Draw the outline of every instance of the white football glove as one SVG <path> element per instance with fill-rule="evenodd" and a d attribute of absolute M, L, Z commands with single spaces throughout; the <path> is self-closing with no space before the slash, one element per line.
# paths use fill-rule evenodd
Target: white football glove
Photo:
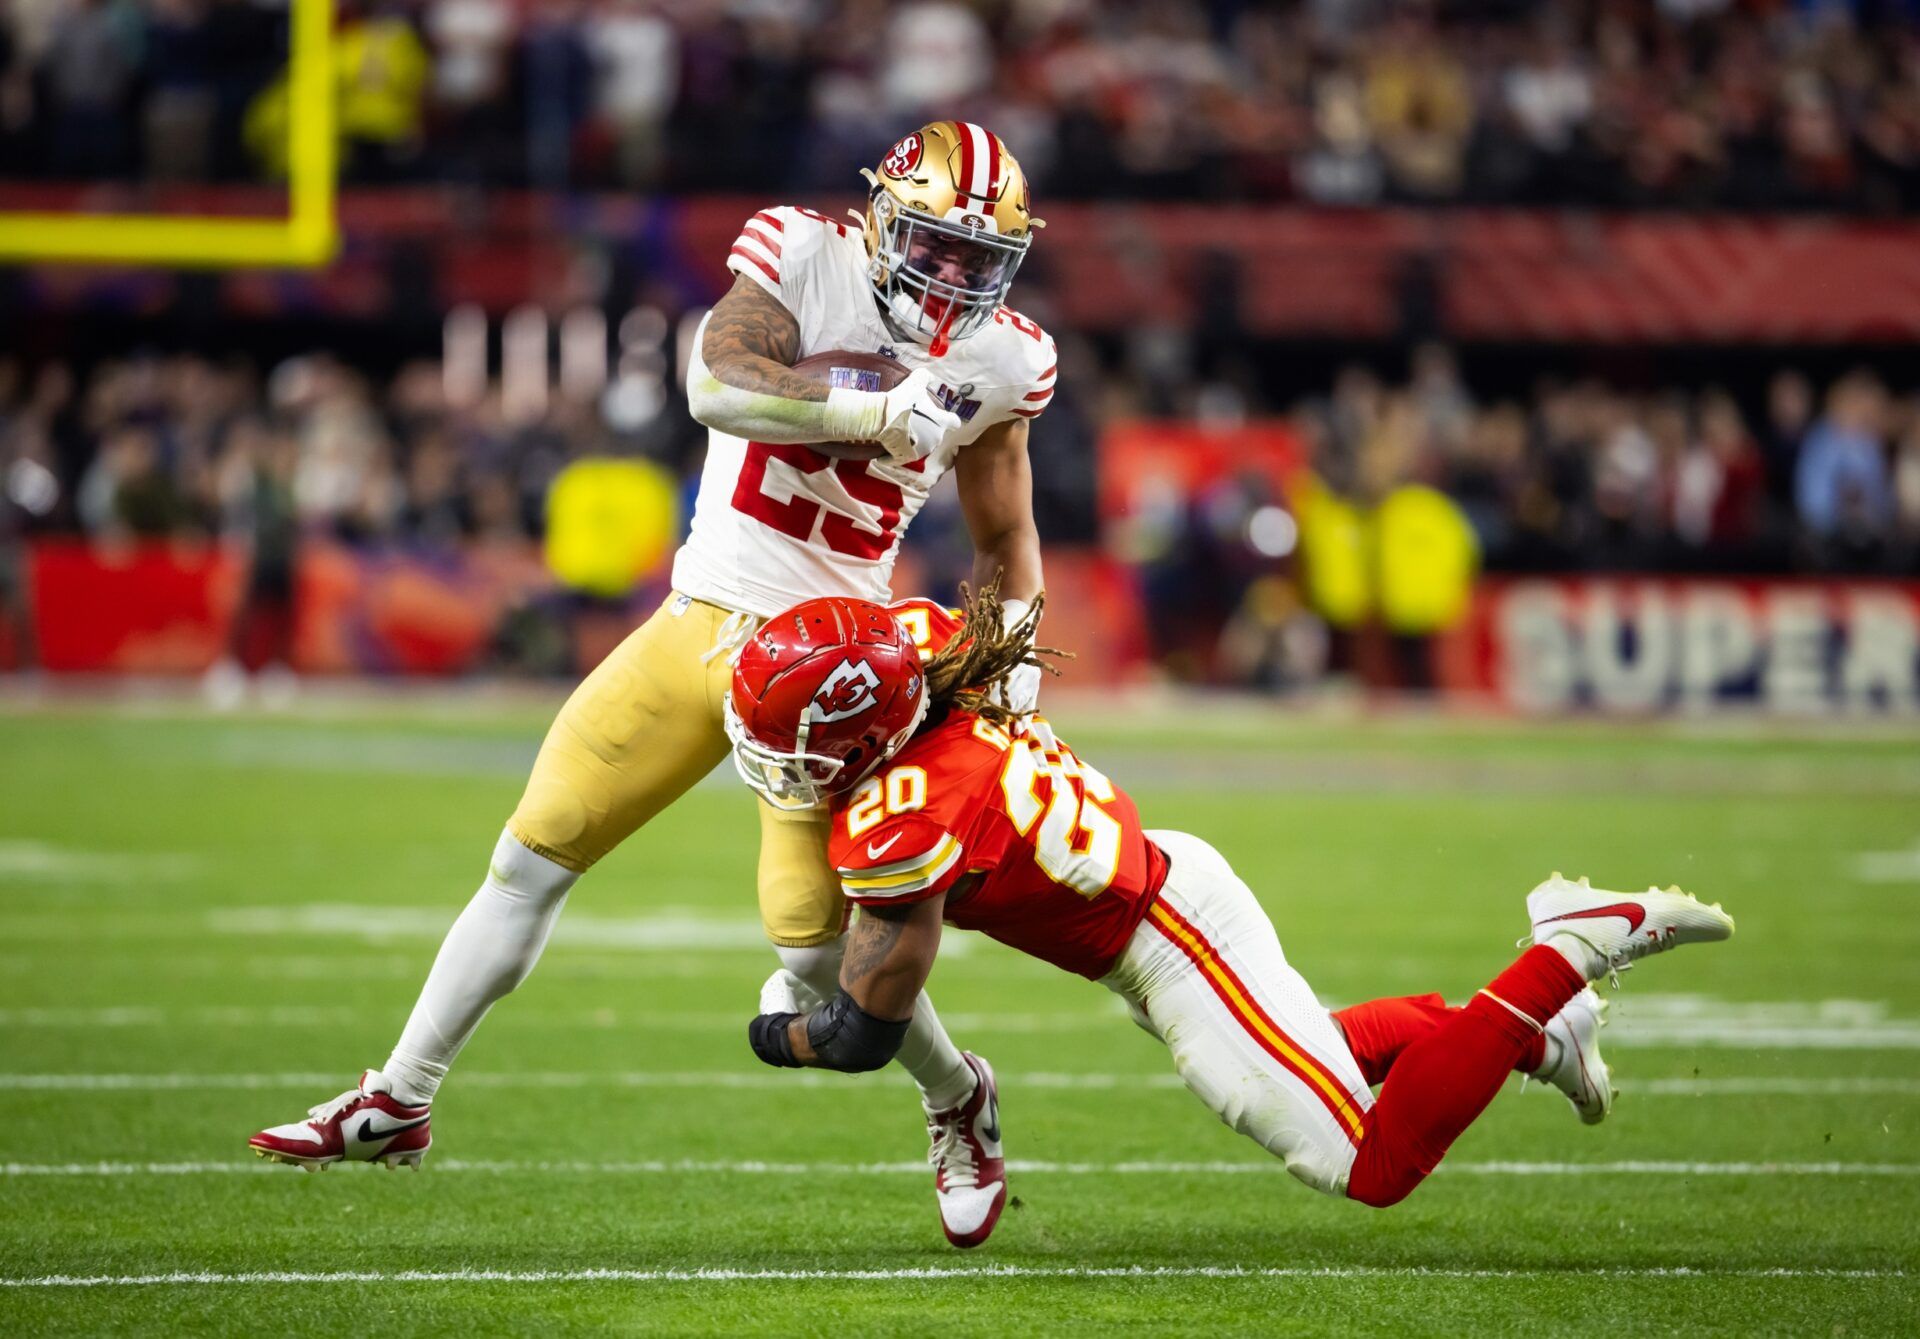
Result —
<path fill-rule="evenodd" d="M 1008 673 L 1003 684 L 994 689 L 994 700 L 1014 712 L 1023 716 L 1030 716 L 1036 711 L 1043 672 L 1038 664 L 1021 664 Z M 1009 627 L 1018 623 L 1026 617 L 1031 607 L 1028 601 L 1010 599 L 1003 601 L 1003 625 Z"/>
<path fill-rule="evenodd" d="M 762 986 L 759 1001 L 759 1013 L 763 1015 L 777 1013 L 806 1013 L 818 1008 L 824 1001 L 795 974 L 784 967 L 773 973 Z"/>
<path fill-rule="evenodd" d="M 885 402 L 882 426 L 876 438 L 891 459 L 898 463 L 907 464 L 926 458 L 939 448 L 949 435 L 964 426 L 957 414 L 941 406 L 931 393 L 936 380 L 930 369 L 922 368 L 912 372 L 894 388 L 883 393 Z"/>

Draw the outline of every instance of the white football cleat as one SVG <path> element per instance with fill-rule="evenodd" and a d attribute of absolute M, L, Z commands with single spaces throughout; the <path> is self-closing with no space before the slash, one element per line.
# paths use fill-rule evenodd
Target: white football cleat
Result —
<path fill-rule="evenodd" d="M 1557 872 L 1527 895 L 1527 906 L 1532 925 L 1531 942 L 1540 946 L 1557 936 L 1569 936 L 1589 950 L 1585 974 L 1591 981 L 1629 967 L 1640 958 L 1685 944 L 1725 940 L 1734 933 L 1735 923 L 1718 904 L 1707 905 L 1676 888 L 1628 894 L 1593 888 L 1585 877 L 1571 882 Z"/>
<path fill-rule="evenodd" d="M 1607 1118 L 1616 1094 L 1611 1084 L 1610 1069 L 1600 1055 L 1599 1030 L 1606 1026 L 1607 1003 L 1589 985 L 1578 994 L 1545 1025 L 1550 1050 L 1558 1050 L 1553 1060 L 1527 1077 L 1558 1089 L 1568 1098 L 1582 1122 L 1594 1126 Z"/>
<path fill-rule="evenodd" d="M 252 1136 L 249 1143 L 257 1155 L 271 1161 L 297 1165 L 312 1173 L 341 1160 L 377 1162 L 391 1170 L 401 1164 L 417 1170 L 431 1143 L 429 1105 L 403 1105 L 392 1096 L 390 1081 L 377 1070 L 364 1072 L 358 1087 L 309 1110 L 309 1119 L 267 1129 Z"/>
<path fill-rule="evenodd" d="M 985 1243 L 996 1225 L 1006 1201 L 1006 1184 L 995 1079 L 990 1065 L 978 1056 L 962 1052 L 963 1059 L 976 1075 L 976 1088 L 966 1101 L 948 1111 L 926 1113 L 932 1145 L 928 1157 L 936 1172 L 936 1189 L 943 1230 L 952 1244 L 966 1249 Z"/>

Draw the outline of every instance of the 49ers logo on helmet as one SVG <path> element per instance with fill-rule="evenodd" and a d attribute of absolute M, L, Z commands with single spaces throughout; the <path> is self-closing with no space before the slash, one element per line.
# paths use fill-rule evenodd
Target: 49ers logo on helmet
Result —
<path fill-rule="evenodd" d="M 899 141 L 883 160 L 882 171 L 889 176 L 902 177 L 913 171 L 919 164 L 922 154 L 922 137 L 915 131 Z"/>
<path fill-rule="evenodd" d="M 831 722 L 848 718 L 877 705 L 876 693 L 880 680 L 872 665 L 864 660 L 846 659 L 836 666 L 816 692 L 808 707 L 807 720 L 817 723 Z"/>

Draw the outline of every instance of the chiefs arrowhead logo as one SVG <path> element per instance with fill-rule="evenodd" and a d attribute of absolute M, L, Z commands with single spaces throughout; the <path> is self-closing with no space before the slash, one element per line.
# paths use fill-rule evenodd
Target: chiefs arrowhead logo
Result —
<path fill-rule="evenodd" d="M 877 705 L 876 690 L 881 682 L 873 667 L 864 660 L 846 659 L 836 666 L 816 692 L 809 705 L 807 719 L 815 723 L 831 722 L 848 718 Z"/>

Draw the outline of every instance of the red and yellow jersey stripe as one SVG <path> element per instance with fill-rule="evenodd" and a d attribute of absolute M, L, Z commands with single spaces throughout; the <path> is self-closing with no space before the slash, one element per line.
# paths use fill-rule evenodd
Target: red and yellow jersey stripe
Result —
<path fill-rule="evenodd" d="M 1192 963 L 1237 1022 L 1271 1058 L 1302 1081 L 1335 1116 L 1356 1146 L 1365 1135 L 1364 1114 L 1337 1076 L 1281 1028 L 1203 934 L 1161 896 L 1154 897 L 1146 919 Z"/>
<path fill-rule="evenodd" d="M 841 867 L 837 869 L 847 896 L 855 901 L 883 899 L 924 892 L 933 888 L 959 862 L 962 852 L 961 844 L 950 834 L 943 832 L 933 848 L 883 866 L 861 867 Z"/>

